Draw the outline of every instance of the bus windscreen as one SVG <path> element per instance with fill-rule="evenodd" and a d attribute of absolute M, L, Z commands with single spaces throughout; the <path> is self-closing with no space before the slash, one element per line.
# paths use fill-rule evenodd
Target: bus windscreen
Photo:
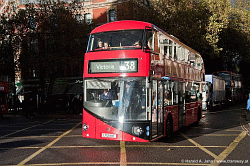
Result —
<path fill-rule="evenodd" d="M 88 45 L 88 49 L 87 52 L 94 51 L 112 50 L 131 49 L 139 49 L 142 47 L 142 43 L 143 35 L 144 30 L 125 30 L 121 31 L 104 32 L 100 33 L 92 34 L 91 33 Z"/>

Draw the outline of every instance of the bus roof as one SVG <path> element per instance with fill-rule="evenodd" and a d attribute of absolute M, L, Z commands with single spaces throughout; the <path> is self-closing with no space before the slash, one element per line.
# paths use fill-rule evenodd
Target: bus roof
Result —
<path fill-rule="evenodd" d="M 117 21 L 104 24 L 94 29 L 91 33 L 91 34 L 96 33 L 110 31 L 122 30 L 131 29 L 145 29 L 145 27 L 152 27 L 152 24 L 150 23 L 139 21 L 129 20 L 125 20 L 123 21 Z"/>
<path fill-rule="evenodd" d="M 100 32 L 117 31 L 121 30 L 136 29 L 144 29 L 147 27 L 151 28 L 155 28 L 160 31 L 166 35 L 170 38 L 177 43 L 181 45 L 192 52 L 201 57 L 200 53 L 194 50 L 188 46 L 183 43 L 179 41 L 179 39 L 174 36 L 169 34 L 165 32 L 161 29 L 154 25 L 150 23 L 141 21 L 133 20 L 120 20 L 122 21 L 117 21 L 104 24 L 95 28 L 90 34 L 98 33 Z"/>

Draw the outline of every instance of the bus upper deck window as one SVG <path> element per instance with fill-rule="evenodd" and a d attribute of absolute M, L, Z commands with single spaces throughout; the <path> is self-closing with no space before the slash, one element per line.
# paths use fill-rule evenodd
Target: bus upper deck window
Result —
<path fill-rule="evenodd" d="M 140 49 L 142 48 L 143 34 L 143 30 L 137 29 L 139 30 L 128 30 L 116 31 L 104 32 L 93 34 L 92 34 L 90 38 L 89 43 L 88 51 L 94 51 L 113 50 L 132 49 Z"/>

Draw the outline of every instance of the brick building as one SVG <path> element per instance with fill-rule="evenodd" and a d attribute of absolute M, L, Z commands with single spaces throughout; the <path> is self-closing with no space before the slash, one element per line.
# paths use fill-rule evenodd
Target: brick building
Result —
<path fill-rule="evenodd" d="M 35 8 L 39 8 L 41 4 L 46 4 L 46 2 L 59 3 L 64 3 L 65 9 L 70 11 L 75 19 L 80 23 L 86 23 L 90 25 L 97 26 L 109 22 L 115 21 L 121 19 L 136 19 L 138 13 L 140 9 L 136 8 L 129 8 L 129 0 L 0 0 L 0 17 L 3 13 L 6 16 L 10 17 L 21 9 L 25 9 L 26 5 L 33 4 Z M 82 61 L 83 54 L 82 57 L 76 56 L 80 59 L 66 59 L 62 62 L 70 62 L 62 66 L 55 66 L 56 70 L 61 70 L 60 75 L 54 79 L 53 87 L 49 89 L 49 84 L 53 84 L 50 81 L 46 82 L 46 80 L 41 81 L 41 75 L 39 70 L 36 65 L 22 64 L 16 63 L 20 65 L 16 67 L 16 77 L 15 81 L 16 85 L 16 90 L 20 98 L 24 99 L 26 94 L 30 97 L 30 93 L 32 93 L 33 97 L 36 98 L 38 105 L 42 103 L 49 90 L 55 95 L 57 94 L 64 95 L 68 94 L 73 95 L 78 95 L 76 91 L 76 87 L 80 88 L 79 83 L 82 77 L 82 68 L 83 64 Z M 39 40 L 37 38 L 37 34 L 32 34 L 31 30 L 27 36 L 23 40 L 23 46 L 19 48 L 29 50 L 33 49 L 36 50 L 39 44 Z M 145 6 L 149 6 L 149 0 L 141 0 L 138 2 Z M 19 55 L 17 55 L 13 61 L 20 62 Z M 24 50 L 20 50 L 18 53 L 19 54 L 26 51 Z M 87 38 L 85 44 L 87 46 Z M 44 85 L 40 85 L 42 81 Z M 31 61 L 28 58 L 27 61 Z M 55 89 L 61 89 L 58 91 Z M 72 89 L 75 89 L 74 93 Z M 25 57 L 27 55 L 24 53 Z M 53 72 L 51 75 L 53 76 Z"/>

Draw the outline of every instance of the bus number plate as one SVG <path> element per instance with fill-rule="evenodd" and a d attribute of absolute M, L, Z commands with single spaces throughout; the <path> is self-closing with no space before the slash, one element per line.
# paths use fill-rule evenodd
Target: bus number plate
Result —
<path fill-rule="evenodd" d="M 102 133 L 102 137 L 107 138 L 116 138 L 116 134 L 114 134 Z"/>

